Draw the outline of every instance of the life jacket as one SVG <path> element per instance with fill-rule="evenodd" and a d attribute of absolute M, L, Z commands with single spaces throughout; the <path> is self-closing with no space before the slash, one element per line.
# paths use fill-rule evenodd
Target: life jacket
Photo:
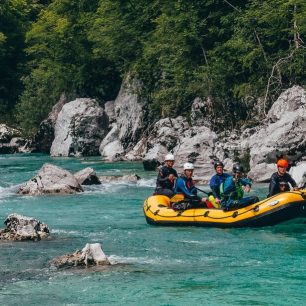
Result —
<path fill-rule="evenodd" d="M 236 187 L 233 190 L 226 194 L 224 192 L 224 183 L 226 182 L 222 182 L 220 186 L 220 193 L 221 199 L 229 198 L 230 199 L 234 200 L 238 200 L 242 198 L 243 198 L 244 193 L 243 188 L 243 186 L 239 180 L 238 181 L 234 186 Z"/>

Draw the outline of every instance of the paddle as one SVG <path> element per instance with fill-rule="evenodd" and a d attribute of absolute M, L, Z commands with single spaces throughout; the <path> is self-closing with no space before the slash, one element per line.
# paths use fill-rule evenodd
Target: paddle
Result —
<path fill-rule="evenodd" d="M 212 195 L 212 192 L 207 192 L 199 188 L 194 186 L 194 188 L 195 188 L 199 191 L 200 191 L 209 196 Z"/>

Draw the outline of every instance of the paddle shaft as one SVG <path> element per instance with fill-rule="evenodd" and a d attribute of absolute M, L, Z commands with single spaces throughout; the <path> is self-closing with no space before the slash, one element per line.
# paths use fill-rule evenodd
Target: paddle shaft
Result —
<path fill-rule="evenodd" d="M 197 190 L 202 192 L 207 195 L 209 195 L 211 194 L 199 188 L 195 187 Z"/>

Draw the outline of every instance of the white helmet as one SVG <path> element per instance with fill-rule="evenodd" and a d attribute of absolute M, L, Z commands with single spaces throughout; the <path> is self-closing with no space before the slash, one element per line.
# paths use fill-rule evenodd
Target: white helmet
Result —
<path fill-rule="evenodd" d="M 165 161 L 174 161 L 175 159 L 173 154 L 167 154 L 165 157 Z"/>
<path fill-rule="evenodd" d="M 194 165 L 191 163 L 185 163 L 183 167 L 185 171 L 186 170 L 194 170 Z"/>

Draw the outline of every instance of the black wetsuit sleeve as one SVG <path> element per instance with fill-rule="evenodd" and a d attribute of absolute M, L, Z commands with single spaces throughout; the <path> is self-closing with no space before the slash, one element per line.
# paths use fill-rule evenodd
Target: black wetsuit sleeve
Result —
<path fill-rule="evenodd" d="M 161 169 L 160 170 L 157 177 L 157 183 L 160 184 L 158 183 L 163 183 L 167 181 L 168 179 L 168 177 L 166 173 Z"/>
<path fill-rule="evenodd" d="M 297 183 L 296 182 L 289 173 L 288 175 L 288 181 L 294 189 L 294 187 L 297 187 Z"/>
<path fill-rule="evenodd" d="M 276 178 L 274 174 L 271 177 L 269 187 L 269 193 L 268 195 L 269 197 L 273 195 L 278 193 L 280 191 L 276 190 L 278 189 L 278 183 Z"/>

